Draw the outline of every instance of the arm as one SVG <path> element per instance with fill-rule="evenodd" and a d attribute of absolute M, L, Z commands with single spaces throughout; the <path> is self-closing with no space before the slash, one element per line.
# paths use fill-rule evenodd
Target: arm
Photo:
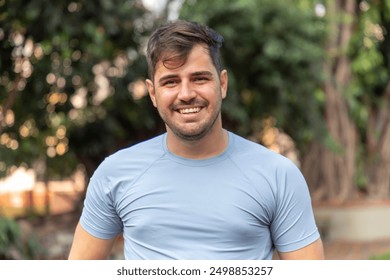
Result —
<path fill-rule="evenodd" d="M 91 260 L 106 259 L 109 255 L 114 244 L 116 238 L 108 239 L 102 239 L 94 237 L 85 230 L 84 230 L 79 223 L 76 228 L 72 246 L 70 252 L 68 259 L 71 260 L 82 260 L 80 259 Z"/>
<path fill-rule="evenodd" d="M 281 260 L 323 260 L 325 259 L 323 245 L 321 239 L 319 239 L 314 242 L 300 249 L 290 252 L 278 252 L 279 256 Z"/>

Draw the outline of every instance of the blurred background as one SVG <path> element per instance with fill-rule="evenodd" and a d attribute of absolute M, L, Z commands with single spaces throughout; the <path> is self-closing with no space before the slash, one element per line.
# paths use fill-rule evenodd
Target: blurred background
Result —
<path fill-rule="evenodd" d="M 328 259 L 390 259 L 390 0 L 295 0 L 285 1 L 263 0 L 104 0 L 88 1 L 0 0 L 0 259 L 66 259 L 69 250 L 74 229 L 80 214 L 88 180 L 98 165 L 107 155 L 163 132 L 164 126 L 148 98 L 144 82 L 147 75 L 145 56 L 145 43 L 152 30 L 162 23 L 179 18 L 202 22 L 219 31 L 226 39 L 222 50 L 223 62 L 229 73 L 229 94 L 222 108 L 225 127 L 247 138 L 262 144 L 292 159 L 300 168 L 308 181 L 316 217 L 324 242 Z M 111 258 L 122 258 L 120 237 Z"/>

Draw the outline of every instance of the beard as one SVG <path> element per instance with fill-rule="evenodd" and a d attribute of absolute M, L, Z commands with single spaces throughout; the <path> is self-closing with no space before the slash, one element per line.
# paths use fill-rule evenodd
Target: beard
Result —
<path fill-rule="evenodd" d="M 175 135 L 179 138 L 183 140 L 190 141 L 194 141 L 202 139 L 211 129 L 214 125 L 218 118 L 219 114 L 217 114 L 212 118 L 210 122 L 206 123 L 203 123 L 194 128 L 190 129 L 184 129 L 180 127 L 176 126 L 173 125 L 166 122 L 165 123 Z"/>
<path fill-rule="evenodd" d="M 179 138 L 186 141 L 196 141 L 202 139 L 214 126 L 217 120 L 219 119 L 221 110 L 221 105 L 222 101 L 220 99 L 213 111 L 203 119 L 198 121 L 194 123 L 180 123 L 169 117 L 165 114 L 163 110 L 158 110 L 160 116 L 164 122 L 167 127 Z M 203 103 L 199 102 L 193 102 L 185 105 L 194 105 L 199 104 L 206 105 L 202 110 L 206 108 L 208 104 L 204 102 Z M 178 106 L 181 104 L 176 104 L 173 108 Z"/>

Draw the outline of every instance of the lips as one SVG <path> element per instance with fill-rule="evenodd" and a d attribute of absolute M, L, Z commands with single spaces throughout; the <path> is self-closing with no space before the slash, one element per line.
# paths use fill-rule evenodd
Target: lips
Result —
<path fill-rule="evenodd" d="M 190 108 L 183 108 L 178 110 L 180 114 L 185 114 L 198 113 L 201 109 L 201 107 L 194 107 Z"/>
<path fill-rule="evenodd" d="M 180 103 L 173 104 L 171 109 L 176 112 L 183 115 L 190 114 L 194 114 L 199 113 L 202 109 L 207 107 L 208 105 L 207 101 L 197 100 L 196 101 L 187 103 L 180 102 Z"/>

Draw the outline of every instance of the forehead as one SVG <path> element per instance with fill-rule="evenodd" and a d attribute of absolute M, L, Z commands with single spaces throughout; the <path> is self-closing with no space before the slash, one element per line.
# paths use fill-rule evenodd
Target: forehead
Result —
<path fill-rule="evenodd" d="M 185 70 L 191 70 L 198 71 L 202 69 L 210 71 L 212 70 L 216 70 L 209 53 L 207 46 L 198 44 L 194 46 L 186 57 L 183 57 L 177 54 L 173 53 L 168 53 L 162 56 L 162 58 L 157 63 L 155 69 L 155 77 L 168 72 L 182 72 Z"/>

